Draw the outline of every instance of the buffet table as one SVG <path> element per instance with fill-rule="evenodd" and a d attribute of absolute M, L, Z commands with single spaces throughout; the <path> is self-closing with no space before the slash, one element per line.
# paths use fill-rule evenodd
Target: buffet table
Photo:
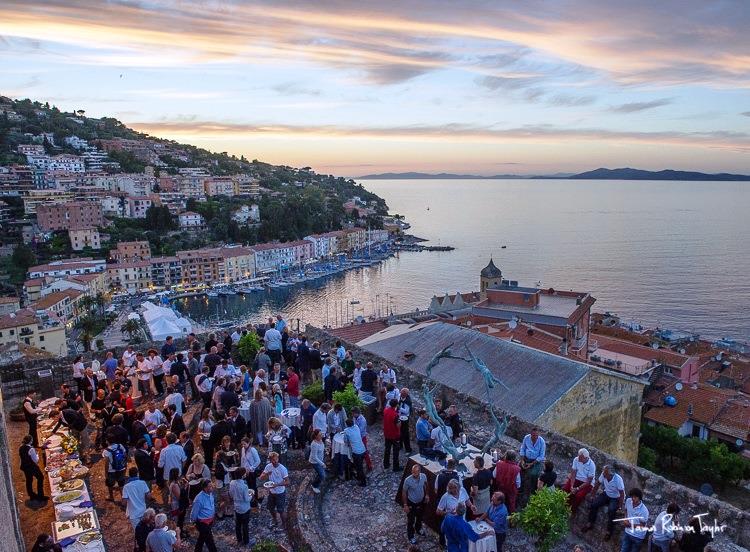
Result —
<path fill-rule="evenodd" d="M 55 398 L 44 400 L 40 405 L 44 413 L 39 417 L 38 434 L 39 442 L 43 444 L 42 453 L 54 508 L 55 520 L 52 524 L 51 534 L 56 543 L 60 544 L 65 552 L 105 552 L 98 518 L 93 505 L 87 484 L 83 479 L 88 473 L 88 469 L 79 462 L 77 453 L 64 450 L 65 438 L 69 437 L 69 432 L 62 426 L 54 436 L 50 434 L 56 422 L 47 418 L 49 411 L 54 407 Z"/>
<path fill-rule="evenodd" d="M 445 468 L 445 462 L 439 462 L 435 460 L 430 460 L 420 454 L 416 454 L 409 457 L 403 472 L 395 499 L 397 503 L 402 504 L 402 492 L 404 480 L 411 475 L 412 466 L 419 465 L 427 477 L 429 500 L 424 512 L 423 522 L 437 532 L 443 518 L 436 515 L 436 509 L 441 497 L 436 496 L 435 485 L 438 474 Z M 476 471 L 473 463 L 475 458 L 482 452 L 472 445 L 465 446 L 471 455 L 462 459 L 458 464 L 459 479 L 469 495 L 470 494 L 472 477 Z M 485 467 L 494 466 L 491 454 L 484 454 Z"/>

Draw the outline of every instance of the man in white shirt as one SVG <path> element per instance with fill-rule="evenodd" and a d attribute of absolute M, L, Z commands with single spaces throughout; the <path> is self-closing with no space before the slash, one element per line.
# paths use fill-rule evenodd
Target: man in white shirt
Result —
<path fill-rule="evenodd" d="M 626 530 L 622 533 L 621 552 L 638 552 L 641 548 L 648 531 L 647 525 L 650 513 L 642 501 L 643 492 L 638 488 L 634 488 L 628 494 L 628 498 L 625 502 L 625 507 L 626 515 L 623 521 Z"/>
<path fill-rule="evenodd" d="M 136 356 L 133 350 L 133 347 L 129 345 L 123 353 L 121 357 L 126 368 L 128 368 L 134 364 Z"/>
<path fill-rule="evenodd" d="M 328 414 L 331 409 L 330 405 L 327 403 L 323 403 L 315 413 L 312 420 L 312 428 L 320 430 L 325 440 L 325 438 L 328 432 L 328 427 L 327 420 Z"/>
<path fill-rule="evenodd" d="M 437 426 L 431 431 L 430 438 L 433 450 L 445 454 L 445 450 L 443 446 L 443 441 L 452 441 L 452 430 L 450 426 L 445 426 L 443 429 L 441 426 Z"/>
<path fill-rule="evenodd" d="M 573 460 L 571 469 L 566 482 L 562 489 L 569 494 L 569 501 L 573 514 L 592 489 L 592 483 L 595 477 L 596 467 L 587 449 L 582 448 L 578 451 L 578 455 Z"/>
<path fill-rule="evenodd" d="M 170 404 L 174 404 L 176 408 L 177 413 L 182 416 L 185 412 L 185 403 L 183 395 L 177 391 L 172 387 L 168 387 L 167 389 L 169 393 L 165 399 L 163 408 L 166 410 Z"/>
<path fill-rule="evenodd" d="M 671 543 L 675 537 L 674 527 L 676 524 L 676 518 L 680 511 L 679 506 L 673 502 L 668 505 L 665 511 L 659 513 L 654 523 L 650 546 L 649 550 L 664 552 L 670 552 Z"/>
<path fill-rule="evenodd" d="M 233 344 L 237 344 L 240 340 L 241 336 L 239 332 L 238 332 L 236 328 L 231 335 L 231 337 Z"/>
<path fill-rule="evenodd" d="M 142 353 L 137 353 L 135 362 L 137 379 L 140 391 L 144 400 L 149 397 L 153 396 L 151 389 L 151 379 L 153 370 L 150 362 L 143 357 Z"/>
<path fill-rule="evenodd" d="M 259 478 L 262 480 L 267 479 L 275 485 L 270 488 L 270 493 L 268 497 L 268 507 L 273 519 L 273 523 L 277 524 L 276 515 L 278 513 L 282 522 L 286 522 L 286 488 L 289 484 L 289 478 L 287 469 L 279 461 L 279 454 L 276 452 L 271 452 L 268 456 L 269 462 L 265 467 Z"/>
<path fill-rule="evenodd" d="M 606 540 L 610 540 L 614 526 L 614 520 L 618 510 L 622 510 L 625 498 L 624 485 L 623 481 L 620 475 L 615 472 L 614 468 L 609 465 L 605 465 L 602 469 L 602 472 L 597 481 L 590 498 L 591 502 L 589 507 L 588 524 L 582 529 L 585 532 L 593 528 L 599 509 L 603 506 L 607 506 L 607 533 Z M 604 491 L 597 495 L 600 486 Z"/>
<path fill-rule="evenodd" d="M 149 431 L 157 429 L 159 425 L 166 423 L 166 418 L 162 412 L 156 409 L 155 401 L 149 401 L 147 409 L 144 413 L 144 418 L 143 422 L 146 426 Z"/>
<path fill-rule="evenodd" d="M 129 470 L 129 478 L 122 490 L 122 496 L 123 502 L 126 508 L 126 514 L 134 530 L 146 511 L 146 502 L 151 500 L 151 495 L 149 485 L 144 481 L 138 478 L 138 467 L 131 467 Z"/>
<path fill-rule="evenodd" d="M 182 474 L 182 467 L 187 459 L 183 447 L 177 441 L 177 436 L 170 432 L 166 437 L 168 445 L 160 453 L 158 463 L 158 467 L 163 468 L 163 479 L 168 482 L 170 473 L 173 468 L 177 468 Z"/>

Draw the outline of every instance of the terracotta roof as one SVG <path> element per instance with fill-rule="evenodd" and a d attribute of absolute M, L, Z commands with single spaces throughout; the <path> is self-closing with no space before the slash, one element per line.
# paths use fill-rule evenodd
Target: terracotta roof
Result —
<path fill-rule="evenodd" d="M 72 275 L 64 279 L 68 280 L 81 283 L 88 283 L 97 279 L 101 278 L 103 273 L 90 273 L 88 274 Z"/>
<path fill-rule="evenodd" d="M 730 400 L 745 398 L 741 393 L 730 390 L 717 388 L 710 385 L 700 383 L 691 385 L 683 383 L 683 388 L 678 391 L 675 387 L 679 380 L 671 376 L 662 376 L 646 395 L 646 404 L 654 405 L 644 415 L 645 419 L 677 429 L 689 420 L 702 424 L 716 431 L 724 433 L 723 428 L 727 427 L 726 415 L 722 413 Z M 664 400 L 669 394 L 677 400 L 676 406 L 672 407 L 664 405 Z M 712 426 L 717 420 L 721 420 L 717 427 Z M 688 413 L 688 409 L 692 409 L 692 413 Z"/>
<path fill-rule="evenodd" d="M 379 321 L 368 322 L 361 324 L 356 324 L 333 329 L 329 330 L 329 333 L 350 343 L 355 344 L 364 339 L 371 336 L 380 331 L 388 327 L 386 322 L 378 320 Z"/>
<path fill-rule="evenodd" d="M 742 397 L 728 400 L 710 427 L 711 430 L 733 437 L 747 441 L 750 434 L 750 398 Z"/>
<path fill-rule="evenodd" d="M 563 356 L 560 351 L 560 346 L 562 343 L 562 338 L 549 332 L 540 330 L 532 325 L 520 323 L 516 328 L 510 328 L 507 323 L 493 323 L 495 324 L 478 325 L 473 328 L 493 337 L 519 343 L 538 350 L 557 355 Z"/>
<path fill-rule="evenodd" d="M 108 270 L 112 270 L 132 268 L 137 268 L 150 267 L 151 265 L 150 259 L 143 261 L 128 261 L 120 263 L 108 265 L 107 268 Z"/>
<path fill-rule="evenodd" d="M 672 351 L 667 349 L 656 349 L 624 340 L 602 335 L 596 335 L 594 338 L 598 343 L 599 348 L 625 355 L 646 360 L 657 360 L 674 367 L 681 367 L 688 361 L 690 357 Z"/>
<path fill-rule="evenodd" d="M 27 309 L 21 309 L 12 314 L 7 314 L 1 317 L 0 318 L 0 329 L 15 328 L 20 326 L 31 325 L 37 322 L 34 311 Z"/>
<path fill-rule="evenodd" d="M 0 297 L 0 304 L 11 304 L 19 302 L 21 300 L 17 297 L 13 296 L 8 296 L 10 297 Z"/>
<path fill-rule="evenodd" d="M 44 297 L 33 303 L 30 307 L 39 310 L 48 309 L 58 304 L 66 299 L 72 299 L 67 293 L 63 291 L 54 292 Z"/>
<path fill-rule="evenodd" d="M 44 276 L 39 278 L 35 278 L 29 279 L 24 282 L 24 287 L 39 286 L 41 286 L 45 284 L 45 280 Z"/>

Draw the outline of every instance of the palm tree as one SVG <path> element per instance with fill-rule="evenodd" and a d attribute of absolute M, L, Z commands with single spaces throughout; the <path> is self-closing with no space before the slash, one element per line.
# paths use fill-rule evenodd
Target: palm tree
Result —
<path fill-rule="evenodd" d="M 104 306 L 106 302 L 104 296 L 100 291 L 94 298 L 94 303 L 100 316 L 103 314 L 104 310 Z"/>
<path fill-rule="evenodd" d="M 136 320 L 132 319 L 128 319 L 122 327 L 121 326 L 121 331 L 128 333 L 130 341 L 132 341 L 134 336 L 140 329 L 140 323 Z"/>
<path fill-rule="evenodd" d="M 91 345 L 93 338 L 91 334 L 87 331 L 83 331 L 78 338 L 78 341 L 83 345 L 85 353 L 91 350 Z"/>

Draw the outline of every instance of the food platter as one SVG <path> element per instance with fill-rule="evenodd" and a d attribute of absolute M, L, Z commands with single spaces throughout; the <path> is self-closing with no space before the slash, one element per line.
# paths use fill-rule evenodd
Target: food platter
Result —
<path fill-rule="evenodd" d="M 102 537 L 101 533 L 93 531 L 89 531 L 82 534 L 76 539 L 79 543 L 85 546 L 95 541 L 101 541 Z"/>
<path fill-rule="evenodd" d="M 76 537 L 81 534 L 94 531 L 98 533 L 99 529 L 98 519 L 94 511 L 90 511 L 78 515 L 68 520 L 53 523 L 53 530 L 55 541 L 57 542 L 70 537 Z"/>
<path fill-rule="evenodd" d="M 59 483 L 58 488 L 61 492 L 80 490 L 84 487 L 84 482 L 80 479 L 71 479 L 69 480 L 65 480 Z"/>
<path fill-rule="evenodd" d="M 68 491 L 58 495 L 53 498 L 53 502 L 56 504 L 60 504 L 77 500 L 81 499 L 84 494 L 80 491 Z"/>
<path fill-rule="evenodd" d="M 264 488 L 270 489 L 276 486 L 274 482 L 269 481 L 264 483 Z"/>

